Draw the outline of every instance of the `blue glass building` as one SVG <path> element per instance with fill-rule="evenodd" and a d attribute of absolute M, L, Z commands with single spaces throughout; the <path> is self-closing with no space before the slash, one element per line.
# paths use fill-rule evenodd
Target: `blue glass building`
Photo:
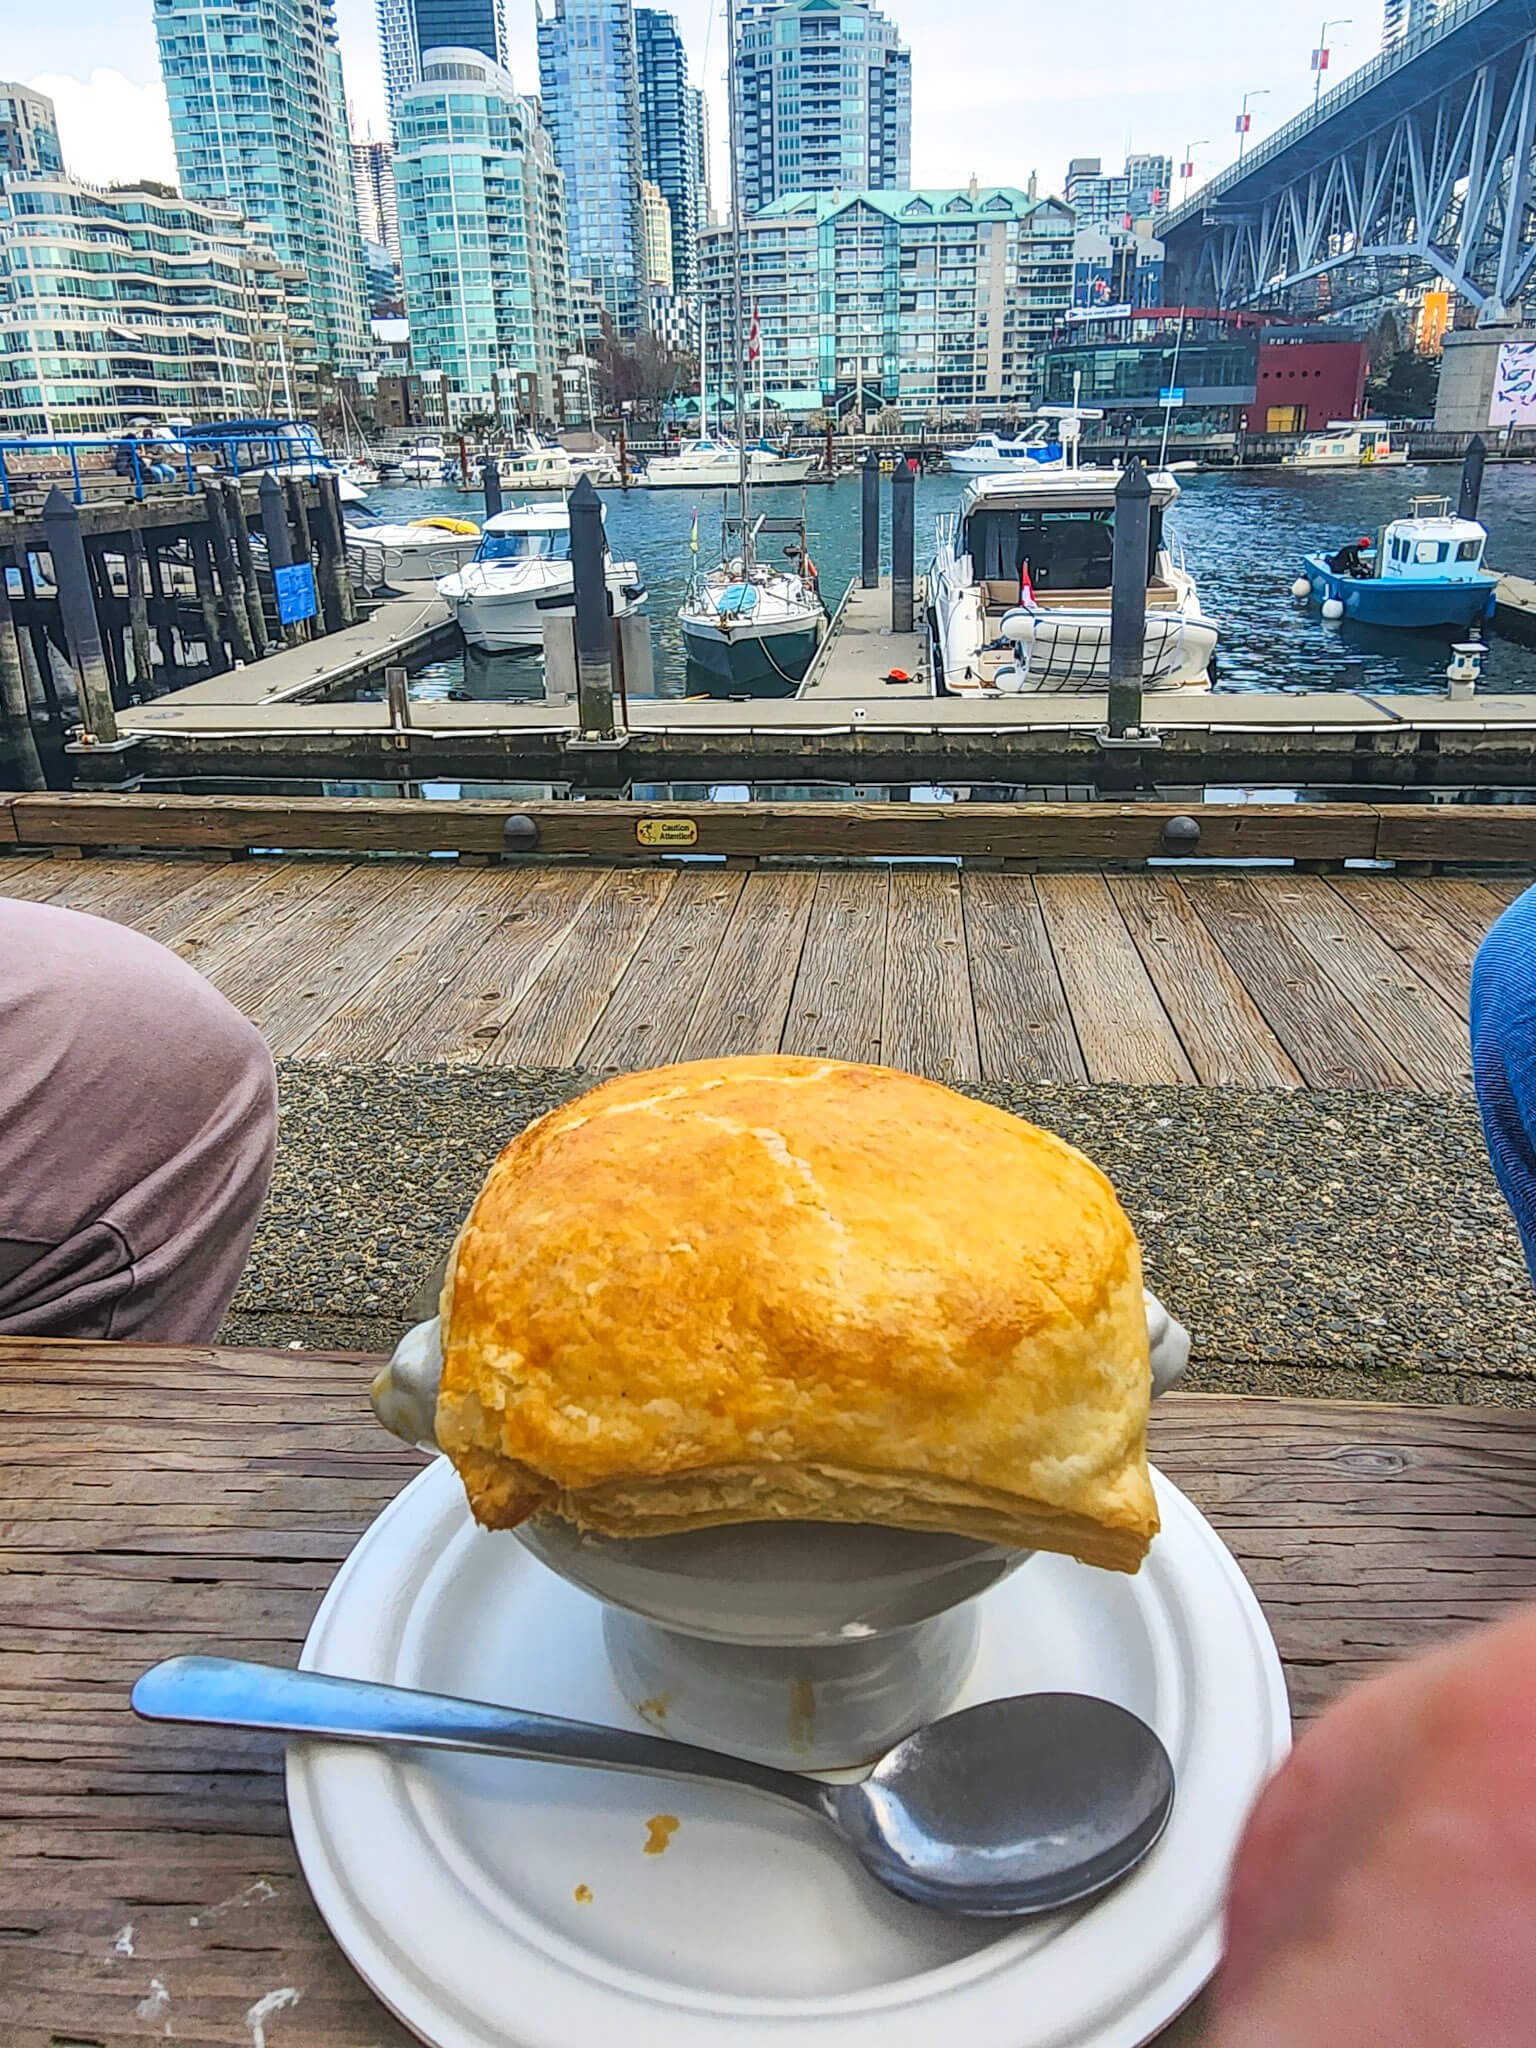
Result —
<path fill-rule="evenodd" d="M 635 15 L 629 0 L 555 0 L 555 12 L 538 23 L 540 82 L 544 116 L 564 178 L 571 278 L 588 283 L 622 338 L 633 338 L 644 326 L 645 278 L 641 185 L 644 169 Z"/>
<path fill-rule="evenodd" d="M 301 269 L 308 279 L 318 359 L 345 370 L 363 366 L 368 352 L 365 280 L 345 119 L 342 76 L 332 0 L 154 0 L 154 19 L 182 193 L 192 199 L 228 203 L 270 230 L 277 256 Z"/>
<path fill-rule="evenodd" d="M 58 176 L 64 169 L 54 105 L 47 96 L 16 83 L 0 82 L 0 179 L 9 173 L 33 176 Z"/>
<path fill-rule="evenodd" d="M 743 213 L 748 216 L 786 193 L 906 187 L 910 178 L 910 58 L 889 18 L 862 0 L 743 0 L 739 8 L 735 72 Z"/>
<path fill-rule="evenodd" d="M 643 6 L 635 11 L 644 175 L 661 191 L 670 215 L 673 293 L 690 296 L 697 286 L 697 236 L 703 220 L 700 168 L 702 152 L 700 93 L 689 85 L 686 51 L 676 16 Z"/>
<path fill-rule="evenodd" d="M 377 17 L 387 102 L 392 132 L 397 129 L 401 99 L 420 77 L 422 55 L 426 50 L 451 47 L 474 49 L 505 68 L 508 61 L 504 0 L 377 0 Z"/>

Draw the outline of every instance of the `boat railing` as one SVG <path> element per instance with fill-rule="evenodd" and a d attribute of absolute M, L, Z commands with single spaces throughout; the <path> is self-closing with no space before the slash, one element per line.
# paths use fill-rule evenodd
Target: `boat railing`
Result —
<path fill-rule="evenodd" d="M 310 478 L 332 472 L 325 456 L 299 439 L 276 432 L 227 435 L 214 432 L 183 435 L 153 433 L 145 440 L 129 434 L 0 438 L 0 512 L 31 509 L 56 486 L 67 488 L 77 507 L 92 499 L 112 499 L 128 495 L 138 502 L 155 490 L 196 495 L 209 475 L 257 476 L 270 469 Z"/>

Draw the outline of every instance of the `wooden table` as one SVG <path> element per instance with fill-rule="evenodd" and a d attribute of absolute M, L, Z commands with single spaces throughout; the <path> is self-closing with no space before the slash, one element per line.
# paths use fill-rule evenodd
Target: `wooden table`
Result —
<path fill-rule="evenodd" d="M 132 1678 L 155 1659 L 189 1649 L 293 1662 L 327 1583 L 362 1529 L 420 1462 L 380 1432 L 365 1403 L 371 1361 L 348 1356 L 0 1341 L 0 1434 L 5 1572 L 0 1581 L 0 2034 L 6 2048 L 94 2048 L 161 2040 L 272 2048 L 398 2048 L 410 2040 L 350 1971 L 309 1902 L 288 1837 L 277 1742 L 137 1723 L 126 1702 Z M 1250 1574 L 1276 1633 L 1302 1720 L 1346 1683 L 1529 1595 L 1536 1582 L 1536 1414 L 1181 1396 L 1160 1404 L 1154 1433 L 1157 1459 L 1212 1518 Z M 1199 2038 L 1199 2017 L 1175 2030 L 1181 2042 Z"/>

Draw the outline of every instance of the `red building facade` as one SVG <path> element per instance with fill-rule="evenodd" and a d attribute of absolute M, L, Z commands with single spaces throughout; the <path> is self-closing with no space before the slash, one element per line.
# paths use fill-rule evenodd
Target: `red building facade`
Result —
<path fill-rule="evenodd" d="M 1255 399 L 1246 411 L 1244 425 L 1249 433 L 1317 433 L 1333 421 L 1361 417 L 1368 363 L 1367 346 L 1364 338 L 1320 338 L 1319 328 L 1270 327 L 1262 334 L 1259 345 Z"/>

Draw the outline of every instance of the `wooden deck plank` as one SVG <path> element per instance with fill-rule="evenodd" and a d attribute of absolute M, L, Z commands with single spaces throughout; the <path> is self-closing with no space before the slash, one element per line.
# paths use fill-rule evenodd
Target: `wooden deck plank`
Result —
<path fill-rule="evenodd" d="M 1346 1001 L 1268 899 L 1270 877 L 1182 877 L 1180 886 L 1310 1087 L 1397 1090 L 1409 1085 L 1406 1072 L 1378 1040 L 1362 1013 Z"/>
<path fill-rule="evenodd" d="M 601 1071 L 634 1071 L 675 1060 L 690 1028 L 717 949 L 729 927 L 745 878 L 739 869 L 686 867 L 675 871 L 670 891 L 581 1049 L 580 1064 Z"/>
<path fill-rule="evenodd" d="M 1090 1080 L 1131 1085 L 1193 1082 L 1194 1070 L 1125 923 L 1102 878 L 1094 875 L 1037 875 L 1036 890 Z"/>
<path fill-rule="evenodd" d="M 1301 943 L 1348 1002 L 1370 1022 L 1376 1034 L 1415 1085 L 1431 1092 L 1469 1088 L 1471 1079 L 1470 1054 L 1465 1027 L 1452 1009 L 1320 878 L 1275 875 L 1265 882 L 1270 901 Z"/>
<path fill-rule="evenodd" d="M 173 911 L 178 898 L 195 886 L 204 876 L 200 865 L 185 861 L 158 859 L 137 859 L 118 862 L 80 861 L 66 864 L 70 880 L 49 900 L 58 905 L 136 928 L 144 918 Z"/>
<path fill-rule="evenodd" d="M 1083 1081 L 1087 1072 L 1036 892 L 1029 876 L 967 871 L 962 876 L 962 898 L 981 1067 L 986 1080 Z"/>
<path fill-rule="evenodd" d="M 450 982 L 398 1030 L 390 1055 L 399 1062 L 476 1062 L 501 1035 L 518 1003 L 553 953 L 562 945 L 579 915 L 603 880 L 603 870 L 516 870 L 493 877 L 502 883 L 498 916 L 482 935 L 478 950 L 468 958 Z"/>
<path fill-rule="evenodd" d="M 11 856 L 0 860 L 0 895 L 23 900 L 46 901 L 56 897 L 67 888 L 71 870 L 78 866 L 78 862 L 26 856 Z"/>
<path fill-rule="evenodd" d="M 509 895 L 518 894 L 513 877 L 504 871 L 465 872 L 461 889 L 404 947 L 317 1028 L 298 1050 L 300 1057 L 354 1062 L 383 1061 L 393 1058 L 399 1040 L 463 973 L 469 972 L 506 916 Z"/>
<path fill-rule="evenodd" d="M 1438 877 L 1405 879 L 1404 885 L 1429 908 L 1478 944 L 1508 905 L 1507 901 L 1487 882 Z"/>
<path fill-rule="evenodd" d="M 262 1031 L 276 1057 L 290 1055 L 336 1010 L 456 895 L 465 878 L 422 867 L 358 865 L 346 878 L 344 886 L 325 890 L 286 920 L 272 946 L 249 946 L 216 982 Z"/>
<path fill-rule="evenodd" d="M 184 909 L 188 916 L 166 931 L 155 934 L 211 980 L 231 971 L 249 949 L 258 949 L 274 972 L 281 970 L 282 952 L 281 927 L 292 917 L 332 890 L 344 899 L 355 867 L 351 863 L 296 860 L 262 863 L 259 870 L 239 864 L 223 897 L 203 883 L 170 909 Z"/>
<path fill-rule="evenodd" d="M 896 868 L 890 874 L 881 1038 L 886 1063 L 944 1082 L 979 1081 L 981 1074 L 958 870 L 947 867 Z"/>
<path fill-rule="evenodd" d="M 1425 899 L 1396 878 L 1383 875 L 1344 875 L 1328 877 L 1329 887 L 1464 1021 L 1468 1015 L 1469 976 L 1478 943 L 1465 930 L 1430 908 Z"/>
<path fill-rule="evenodd" d="M 1108 886 L 1157 993 L 1174 1024 L 1198 1080 L 1206 1086 L 1300 1087 L 1299 1072 L 1172 876 L 1128 875 L 1108 877 Z"/>
<path fill-rule="evenodd" d="M 883 1056 L 881 1036 L 888 901 L 888 868 L 827 868 L 818 875 L 800 966 L 782 1039 L 782 1051 L 807 1056 L 879 1063 Z"/>
<path fill-rule="evenodd" d="M 716 953 L 679 1056 L 690 1060 L 779 1050 L 797 975 L 817 879 L 807 870 L 764 869 L 747 875 L 732 920 Z"/>
<path fill-rule="evenodd" d="M 575 1066 L 593 1027 L 673 885 L 674 876 L 666 870 L 617 869 L 605 876 L 574 922 L 564 943 L 549 957 L 485 1056 L 487 1064 Z"/>

